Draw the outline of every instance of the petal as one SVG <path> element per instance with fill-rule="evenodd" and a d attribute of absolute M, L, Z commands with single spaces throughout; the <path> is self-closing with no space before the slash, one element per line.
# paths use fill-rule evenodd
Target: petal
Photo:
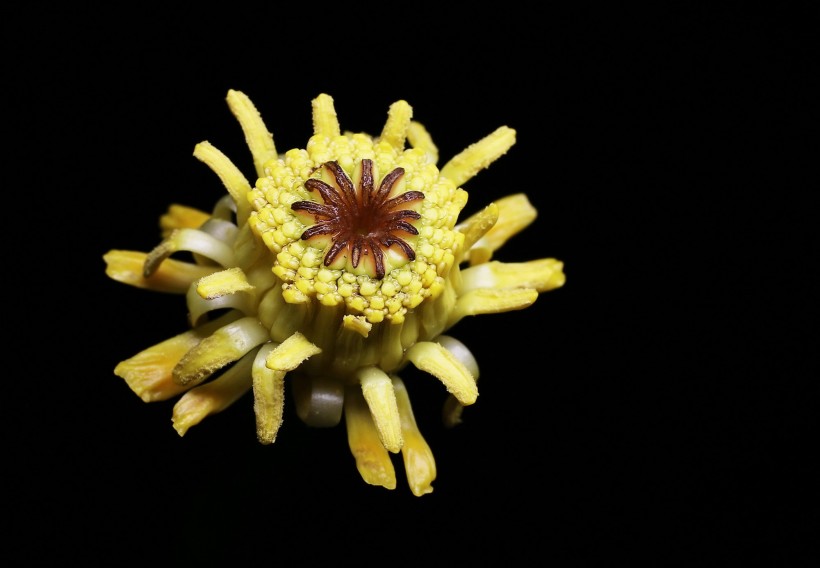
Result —
<path fill-rule="evenodd" d="M 476 381 L 469 369 L 444 347 L 437 343 L 426 341 L 416 343 L 407 351 L 406 358 L 419 369 L 433 375 L 441 381 L 449 392 L 455 396 L 461 404 L 466 405 L 474 404 L 478 395 Z"/>
<path fill-rule="evenodd" d="M 172 418 L 173 426 L 180 436 L 184 436 L 188 429 L 202 421 L 205 417 L 220 412 L 228 407 L 252 388 L 251 369 L 256 353 L 250 352 L 244 356 L 234 365 L 230 367 L 220 376 L 214 380 L 194 388 L 185 393 L 174 406 Z"/>
<path fill-rule="evenodd" d="M 462 285 L 460 292 L 463 295 L 473 290 L 485 288 L 490 289 L 535 288 L 539 293 L 561 287 L 565 282 L 565 276 L 563 272 L 563 263 L 553 258 L 546 258 L 532 261 L 516 263 L 504 263 L 496 261 L 489 262 L 468 268 L 461 271 Z"/>
<path fill-rule="evenodd" d="M 523 309 L 528 307 L 534 303 L 538 296 L 538 291 L 530 288 L 496 290 L 492 289 L 480 289 L 472 291 L 458 298 L 454 310 L 450 313 L 447 327 L 448 329 L 457 323 L 466 316 L 494 313 L 499 313 Z"/>
<path fill-rule="evenodd" d="M 361 385 L 362 393 L 368 405 L 382 443 L 389 452 L 396 453 L 400 451 L 403 444 L 401 429 L 401 423 L 392 382 L 389 376 L 380 369 L 373 367 L 367 367 L 357 370 L 355 374 Z"/>
<path fill-rule="evenodd" d="M 284 382 L 285 372 L 272 370 L 267 367 L 265 363 L 268 354 L 278 345 L 274 343 L 269 343 L 260 347 L 258 352 L 254 359 L 251 372 L 254 397 L 254 411 L 256 420 L 257 438 L 261 444 L 270 444 L 274 442 L 283 421 L 284 401 Z"/>
<path fill-rule="evenodd" d="M 436 477 L 436 467 L 433 453 L 419 431 L 415 420 L 407 390 L 400 378 L 394 375 L 392 380 L 401 422 L 401 427 L 404 443 L 401 450 L 407 478 L 411 490 L 415 496 L 419 496 L 433 492 L 431 484 Z"/>
<path fill-rule="evenodd" d="M 477 383 L 480 373 L 479 367 L 477 361 L 471 351 L 460 341 L 449 335 L 439 335 L 436 339 L 436 341 L 462 363 L 473 376 Z M 442 409 L 442 419 L 445 426 L 452 427 L 461 423 L 461 417 L 464 407 L 453 394 L 448 394 Z"/>
<path fill-rule="evenodd" d="M 520 232 L 532 223 L 537 218 L 537 210 L 533 207 L 525 194 L 521 193 L 507 196 L 494 202 L 498 209 L 498 220 L 495 224 L 474 246 L 487 248 L 494 251 L 502 247 L 511 237 Z"/>
<path fill-rule="evenodd" d="M 364 481 L 369 484 L 380 486 L 390 489 L 395 489 L 396 485 L 395 471 L 389 454 L 382 442 L 369 408 L 360 389 L 355 387 L 347 388 L 345 396 L 344 411 L 348 441 L 351 452 L 355 459 L 357 468 Z"/>
<path fill-rule="evenodd" d="M 269 331 L 260 325 L 255 317 L 244 317 L 221 327 L 185 354 L 173 370 L 174 381 L 182 385 L 198 384 L 223 367 L 237 360 L 256 347 L 270 339 Z"/>
<path fill-rule="evenodd" d="M 492 203 L 482 210 L 466 219 L 463 223 L 458 224 L 455 228 L 465 235 L 463 246 L 467 250 L 466 253 L 468 259 L 470 250 L 475 244 L 480 239 L 496 224 L 499 218 L 499 208 L 496 203 Z"/>
<path fill-rule="evenodd" d="M 221 327 L 239 318 L 239 313 L 231 312 L 213 321 L 159 343 L 118 364 L 113 373 L 124 379 L 130 388 L 145 402 L 165 400 L 187 390 L 191 386 L 179 385 L 173 381 L 172 370 L 182 357 L 205 338 Z"/>
<path fill-rule="evenodd" d="M 210 218 L 209 214 L 198 209 L 178 204 L 172 204 L 168 209 L 166 213 L 160 217 L 160 226 L 162 233 L 162 237 L 167 237 L 174 229 L 185 228 L 198 228 Z"/>
<path fill-rule="evenodd" d="M 185 293 L 195 281 L 216 271 L 218 267 L 202 266 L 170 259 L 164 262 L 147 278 L 144 274 L 144 268 L 148 254 L 139 251 L 117 250 L 111 250 L 102 257 L 106 263 L 106 274 L 112 279 L 135 287 L 170 293 Z"/>

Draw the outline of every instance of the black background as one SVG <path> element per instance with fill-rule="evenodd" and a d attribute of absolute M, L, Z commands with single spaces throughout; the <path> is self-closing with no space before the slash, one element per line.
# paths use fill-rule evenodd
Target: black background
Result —
<path fill-rule="evenodd" d="M 731 2 L 716 8 L 518 10 L 448 14 L 439 7 L 407 6 L 391 17 L 372 7 L 267 9 L 260 13 L 225 5 L 214 19 L 133 9 L 114 12 L 68 9 L 6 18 L 6 152 L 10 309 L 6 408 L 8 540 L 26 558 L 299 564 L 419 564 L 431 561 L 486 564 L 612 565 L 617 561 L 648 561 L 653 565 L 717 565 L 749 553 L 778 565 L 800 565 L 809 534 L 804 524 L 808 446 L 794 453 L 786 446 L 815 425 L 808 372 L 817 345 L 798 326 L 811 320 L 801 299 L 810 240 L 791 129 L 801 130 L 809 66 L 800 14 L 759 10 Z M 183 298 L 129 288 L 105 278 L 102 255 L 112 247 L 148 251 L 159 241 L 158 218 L 172 201 L 208 210 L 224 191 L 216 175 L 191 155 L 195 144 L 208 139 L 251 178 L 252 159 L 225 101 L 228 88 L 244 91 L 258 107 L 280 150 L 303 146 L 311 132 L 311 100 L 321 92 L 333 96 L 342 129 L 379 133 L 391 102 L 407 100 L 440 149 L 440 164 L 502 124 L 517 129 L 517 142 L 510 152 L 468 183 L 470 213 L 509 193 L 525 191 L 539 213 L 537 222 L 498 251 L 497 259 L 515 261 L 549 256 L 564 260 L 568 283 L 524 311 L 469 318 L 450 331 L 476 353 L 481 368 L 480 397 L 453 431 L 438 421 L 445 390 L 434 378 L 408 370 L 406 378 L 420 428 L 435 454 L 438 471 L 432 495 L 413 497 L 397 460 L 398 488 L 390 491 L 363 483 L 347 447 L 344 427 L 316 431 L 301 424 L 290 404 L 275 445 L 257 444 L 250 396 L 179 437 L 170 425 L 172 402 L 143 404 L 112 371 L 117 362 L 186 328 Z"/>

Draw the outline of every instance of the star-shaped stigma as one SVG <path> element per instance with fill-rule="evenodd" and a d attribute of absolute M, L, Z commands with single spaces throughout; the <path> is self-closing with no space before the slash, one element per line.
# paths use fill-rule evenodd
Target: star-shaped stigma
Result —
<path fill-rule="evenodd" d="M 335 178 L 335 186 L 313 177 L 305 182 L 306 189 L 319 192 L 324 203 L 309 201 L 295 201 L 290 207 L 295 211 L 303 211 L 314 216 L 318 222 L 304 231 L 300 237 L 304 240 L 320 235 L 331 235 L 332 243 L 324 258 L 324 265 L 329 267 L 343 250 L 348 250 L 353 268 L 357 268 L 363 256 L 372 255 L 376 279 L 385 277 L 384 250 L 396 244 L 410 261 L 415 260 L 415 252 L 406 241 L 394 234 L 400 231 L 418 236 L 418 230 L 406 219 L 419 219 L 422 215 L 411 209 L 399 209 L 401 205 L 425 198 L 421 191 L 408 191 L 395 197 L 388 199 L 393 187 L 405 172 L 403 168 L 395 168 L 383 178 L 378 190 L 374 189 L 373 162 L 369 159 L 362 159 L 361 178 L 357 192 L 352 181 L 335 160 L 322 164 Z"/>

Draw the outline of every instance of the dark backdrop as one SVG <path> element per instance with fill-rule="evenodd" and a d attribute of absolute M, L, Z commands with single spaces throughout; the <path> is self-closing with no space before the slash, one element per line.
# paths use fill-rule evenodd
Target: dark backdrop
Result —
<path fill-rule="evenodd" d="M 740 554 L 797 562 L 807 533 L 795 519 L 803 511 L 804 461 L 783 445 L 815 421 L 807 406 L 810 342 L 793 324 L 809 318 L 798 304 L 809 229 L 790 191 L 798 185 L 794 156 L 774 157 L 790 140 L 787 128 L 799 123 L 807 72 L 799 14 L 771 13 L 732 3 L 716 8 L 522 10 L 508 7 L 448 16 L 436 7 L 406 6 L 401 16 L 375 16 L 377 8 L 303 9 L 231 13 L 212 19 L 155 12 L 52 11 L 7 19 L 6 94 L 8 208 L 10 323 L 8 425 L 10 541 L 26 555 L 112 561 L 133 558 L 175 562 L 394 564 L 448 563 L 594 565 L 647 560 L 653 565 L 721 565 Z M 191 155 L 195 144 L 208 139 L 251 177 L 252 159 L 224 99 L 228 89 L 243 90 L 259 108 L 280 150 L 302 146 L 311 133 L 310 100 L 323 91 L 334 97 L 342 128 L 378 133 L 391 103 L 405 98 L 439 147 L 442 162 L 502 124 L 517 129 L 517 142 L 510 152 L 468 183 L 470 212 L 501 196 L 524 190 L 540 213 L 538 221 L 497 254 L 502 261 L 551 256 L 564 260 L 568 283 L 521 312 L 471 318 L 452 331 L 477 354 L 481 368 L 480 397 L 455 430 L 445 430 L 438 420 L 444 389 L 430 376 L 407 376 L 418 421 L 436 457 L 438 472 L 432 495 L 412 497 L 398 461 L 396 490 L 368 486 L 359 478 L 342 427 L 313 431 L 300 423 L 290 405 L 275 445 L 257 444 L 250 396 L 179 437 L 170 425 L 172 403 L 143 404 L 112 371 L 117 362 L 186 328 L 184 300 L 130 288 L 105 278 L 102 255 L 111 248 L 148 250 L 158 242 L 157 219 L 172 201 L 207 209 L 224 193 L 217 176 Z M 775 482 L 785 470 L 791 483 Z M 794 237 L 781 246 L 772 237 Z"/>

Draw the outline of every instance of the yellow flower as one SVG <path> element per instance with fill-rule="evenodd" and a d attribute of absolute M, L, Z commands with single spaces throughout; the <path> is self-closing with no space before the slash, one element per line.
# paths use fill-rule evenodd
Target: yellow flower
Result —
<path fill-rule="evenodd" d="M 304 148 L 279 153 L 257 109 L 243 93 L 230 90 L 226 101 L 242 128 L 253 157 L 257 178 L 253 186 L 229 159 L 206 141 L 195 146 L 194 155 L 218 175 L 228 192 L 209 213 L 174 203 L 160 220 L 163 240 L 149 253 L 113 249 L 104 256 L 108 277 L 134 286 L 185 295 L 191 328 L 118 364 L 113 372 L 147 403 L 179 397 L 173 408 L 173 426 L 181 436 L 209 415 L 219 412 L 252 390 L 258 441 L 273 444 L 282 425 L 286 377 L 298 416 L 310 426 L 336 426 L 344 416 L 349 445 L 361 476 L 367 483 L 393 489 L 397 483 L 391 455 L 401 453 L 411 491 L 418 496 L 431 492 L 437 469 L 432 452 L 417 428 L 407 391 L 399 373 L 409 364 L 439 379 L 448 392 L 443 419 L 449 426 L 459 422 L 462 408 L 477 401 L 478 364 L 466 345 L 444 333 L 466 316 L 524 309 L 541 293 L 564 285 L 563 264 L 553 257 L 511 264 L 492 260 L 496 250 L 535 219 L 536 212 L 523 193 L 510 195 L 459 222 L 468 195 L 461 186 L 509 150 L 515 141 L 515 131 L 504 125 L 464 150 L 439 169 L 437 147 L 404 100 L 391 105 L 381 135 L 341 132 L 332 98 L 324 93 L 312 101 L 314 133 Z"/>

